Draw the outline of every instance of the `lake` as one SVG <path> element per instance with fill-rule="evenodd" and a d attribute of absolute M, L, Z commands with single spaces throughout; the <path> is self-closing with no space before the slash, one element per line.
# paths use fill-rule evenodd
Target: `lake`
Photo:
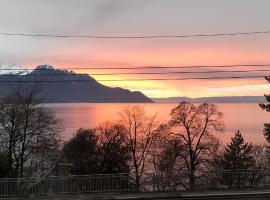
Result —
<path fill-rule="evenodd" d="M 130 106 L 135 104 L 119 103 L 70 103 L 66 104 L 50 104 L 47 106 L 55 111 L 58 118 L 62 120 L 65 128 L 64 137 L 67 139 L 74 135 L 77 129 L 81 127 L 84 128 L 88 128 L 93 127 L 107 120 L 117 120 L 119 113 L 126 106 Z M 231 104 L 223 103 L 221 104 L 217 104 L 219 111 L 223 112 L 224 116 L 225 127 L 226 129 L 224 133 L 217 134 L 217 137 L 221 139 L 222 142 L 226 144 L 237 130 L 239 129 L 247 140 L 254 143 L 261 143 L 265 142 L 263 134 L 263 124 L 270 121 L 270 113 L 261 110 L 257 103 L 243 103 Z M 136 104 L 144 107 L 149 114 L 153 114 L 157 113 L 161 121 L 165 121 L 169 119 L 169 114 L 172 108 L 178 105 L 174 103 L 144 103 L 142 104 Z"/>

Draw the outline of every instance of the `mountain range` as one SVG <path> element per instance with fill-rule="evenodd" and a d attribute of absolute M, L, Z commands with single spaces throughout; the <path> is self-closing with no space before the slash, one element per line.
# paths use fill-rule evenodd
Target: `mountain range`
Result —
<path fill-rule="evenodd" d="M 182 97 L 156 98 L 149 98 L 139 91 L 132 91 L 118 87 L 113 88 L 104 85 L 96 81 L 94 78 L 87 74 L 78 74 L 74 72 L 55 68 L 49 65 L 39 65 L 31 72 L 4 74 L 0 74 L 0 97 L 8 95 L 13 90 L 11 89 L 19 83 L 25 85 L 34 83 L 32 82 L 37 82 L 42 88 L 40 95 L 46 103 L 150 103 L 154 102 L 159 103 L 178 103 L 184 101 L 195 103 L 201 103 L 205 102 L 212 103 L 258 103 L 266 101 L 264 96 L 229 96 L 207 97 L 196 98 Z"/>
<path fill-rule="evenodd" d="M 216 97 L 206 97 L 196 98 L 182 97 L 178 97 L 160 98 L 152 98 L 153 101 L 157 103 L 178 103 L 184 101 L 195 103 L 205 103 L 203 102 L 212 103 L 261 103 L 266 102 L 265 97 L 263 96 L 218 96 Z"/>
<path fill-rule="evenodd" d="M 154 102 L 142 93 L 138 91 L 132 91 L 118 87 L 114 88 L 103 85 L 87 74 L 77 74 L 71 71 L 57 69 L 49 65 L 39 65 L 32 71 L 26 74 L 4 74 L 0 75 L 0 96 L 5 96 L 10 93 L 15 84 L 32 84 L 36 82 L 41 85 L 42 90 L 40 95 L 42 96 L 45 102 L 54 103 L 82 102 L 101 103 L 118 103 L 123 102 L 127 103 L 131 102 L 146 103 Z"/>

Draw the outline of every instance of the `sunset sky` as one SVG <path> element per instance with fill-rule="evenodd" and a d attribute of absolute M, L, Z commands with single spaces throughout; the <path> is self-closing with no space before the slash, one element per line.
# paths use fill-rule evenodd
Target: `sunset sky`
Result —
<path fill-rule="evenodd" d="M 269 10 L 270 0 L 228 0 L 224 1 L 210 0 L 85 0 L 28 0 L 27 2 L 19 0 L 0 0 L 0 32 L 14 33 L 82 35 L 117 36 L 158 35 L 176 35 L 228 33 L 239 32 L 265 31 L 270 30 L 270 14 Z M 16 36 L 0 36 L 0 67 L 33 68 L 40 64 L 49 64 L 60 68 L 71 67 L 127 67 L 205 65 L 250 64 L 263 64 L 270 63 L 270 34 L 251 35 L 230 37 L 186 38 L 140 39 L 93 39 L 71 38 L 31 38 Z M 263 78 L 257 79 L 219 80 L 161 81 L 150 81 L 102 82 L 103 84 L 114 87 L 118 86 L 133 90 L 139 90 L 150 97 L 161 97 L 182 96 L 195 97 L 245 95 L 262 95 L 269 91 L 269 86 Z M 97 79 L 159 78 L 197 77 L 201 75 L 188 75 L 178 74 L 176 75 L 129 75 L 107 76 L 93 76 Z M 130 72 L 132 70 L 91 70 L 85 71 L 73 70 L 77 72 L 91 73 Z M 267 72 L 258 73 L 211 74 L 202 76 L 251 75 L 268 75 Z M 174 69 L 157 69 L 155 70 L 143 70 L 147 72 L 182 71 Z M 240 67 L 233 70 L 248 69 L 255 69 L 255 67 Z M 256 69 L 267 69 L 267 67 L 256 67 Z M 219 70 L 212 67 L 210 70 Z M 140 72 L 136 69 L 131 72 Z"/>

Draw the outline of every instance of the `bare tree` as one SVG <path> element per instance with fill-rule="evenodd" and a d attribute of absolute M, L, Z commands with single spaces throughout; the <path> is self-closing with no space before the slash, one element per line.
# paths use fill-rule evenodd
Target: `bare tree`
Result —
<path fill-rule="evenodd" d="M 179 154 L 181 150 L 181 146 L 178 140 L 174 139 L 175 138 L 171 138 L 167 141 L 164 141 L 163 144 L 162 144 L 158 146 L 158 150 L 156 153 L 153 157 L 154 162 L 155 170 L 157 173 L 164 173 L 162 172 L 169 173 L 174 173 L 176 170 L 177 160 L 179 156 Z"/>
<path fill-rule="evenodd" d="M 148 116 L 143 108 L 139 106 L 128 107 L 124 108 L 120 115 L 120 122 L 125 128 L 127 141 L 127 145 L 131 154 L 131 169 L 134 171 L 137 190 L 140 188 L 141 178 L 146 169 L 146 166 L 150 158 L 150 153 L 155 144 L 159 137 L 160 133 L 158 129 L 159 124 L 156 115 Z"/>
<path fill-rule="evenodd" d="M 7 166 L 9 174 L 7 175 L 8 177 L 13 176 L 15 175 L 14 166 L 13 167 L 14 162 L 14 158 L 13 154 L 15 150 L 16 145 L 19 138 L 19 123 L 20 117 L 19 115 L 20 111 L 20 107 L 17 103 L 13 102 L 13 99 L 9 97 L 6 97 L 1 100 L 0 107 L 0 121 L 1 129 L 0 140 L 1 150 L 6 153 L 8 158 L 8 162 Z"/>
<path fill-rule="evenodd" d="M 29 129 L 32 129 L 33 133 L 30 144 L 26 147 L 30 149 L 29 160 L 30 158 L 30 169 L 36 173 L 34 174 L 40 173 L 47 170 L 53 166 L 50 165 L 55 164 L 59 158 L 60 154 L 60 149 L 62 142 L 60 133 L 64 130 L 61 123 L 55 116 L 54 112 L 46 108 L 42 107 L 38 107 L 35 114 L 33 113 L 36 117 L 35 123 L 30 125 Z"/>
<path fill-rule="evenodd" d="M 32 168 L 34 162 L 36 174 L 39 170 L 40 172 L 39 165 L 44 167 L 45 161 L 48 165 L 49 160 L 44 161 L 44 158 L 52 152 L 56 152 L 56 150 L 59 146 L 60 142 L 60 137 L 61 127 L 53 112 L 47 108 L 43 106 L 37 96 L 40 90 L 39 86 L 33 85 L 20 85 L 14 89 L 12 94 L 2 99 L 0 103 L 0 112 L 1 138 L 2 148 L 4 152 L 7 152 L 8 158 L 8 164 L 11 176 L 18 177 L 22 177 L 26 174 L 25 170 L 26 166 L 31 174 Z"/>
<path fill-rule="evenodd" d="M 265 169 L 269 167 L 269 161 L 268 156 L 269 152 L 268 152 L 269 150 L 266 144 L 261 144 L 263 145 L 258 144 L 254 144 L 253 147 L 252 156 L 255 162 L 253 168 L 258 169 Z"/>
<path fill-rule="evenodd" d="M 179 153 L 178 149 L 179 145 L 179 141 L 171 137 L 169 133 L 170 129 L 167 125 L 168 124 L 161 124 L 158 131 L 163 132 L 161 133 L 159 138 L 155 144 L 155 148 L 152 152 L 151 155 L 154 169 L 156 173 L 162 173 L 164 172 L 169 173 L 173 171 L 175 167 L 177 158 Z"/>
<path fill-rule="evenodd" d="M 181 102 L 177 107 L 173 108 L 170 114 L 171 118 L 169 121 L 169 125 L 172 127 L 172 131 L 175 137 L 179 139 L 181 144 L 181 151 L 179 155 L 182 159 L 189 174 L 189 188 L 193 189 L 195 185 L 195 173 L 199 168 L 203 168 L 214 156 L 219 144 L 217 139 L 212 133 L 213 130 L 218 132 L 223 131 L 224 125 L 222 119 L 222 113 L 218 111 L 217 106 L 213 104 L 208 104 L 206 103 L 198 105 L 199 106 L 186 102 Z"/>

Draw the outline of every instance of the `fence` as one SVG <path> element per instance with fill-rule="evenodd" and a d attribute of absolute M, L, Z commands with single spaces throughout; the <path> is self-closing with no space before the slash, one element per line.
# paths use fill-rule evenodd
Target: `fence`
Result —
<path fill-rule="evenodd" d="M 126 174 L 106 175 L 99 175 L 80 176 L 58 177 L 34 178 L 5 179 L 0 180 L 0 197 L 26 196 L 40 196 L 62 194 L 88 193 L 95 192 L 118 192 L 125 191 L 132 187 L 129 182 L 130 177 Z"/>
<path fill-rule="evenodd" d="M 76 176 L 60 177 L 29 178 L 9 179 L 0 179 L 0 197 L 32 196 L 43 196 L 63 194 L 88 193 L 107 192 L 144 192 L 167 191 L 183 191 L 192 189 L 195 190 L 226 190 L 238 188 L 244 189 L 265 188 L 270 188 L 270 169 L 263 170 L 245 170 L 223 171 L 202 171 L 194 173 L 195 184 L 193 188 L 190 187 L 190 173 L 186 172 L 176 173 L 146 173 L 141 176 L 139 189 L 136 187 L 134 174 L 113 174 L 107 175 L 103 174 L 99 175 Z"/>

